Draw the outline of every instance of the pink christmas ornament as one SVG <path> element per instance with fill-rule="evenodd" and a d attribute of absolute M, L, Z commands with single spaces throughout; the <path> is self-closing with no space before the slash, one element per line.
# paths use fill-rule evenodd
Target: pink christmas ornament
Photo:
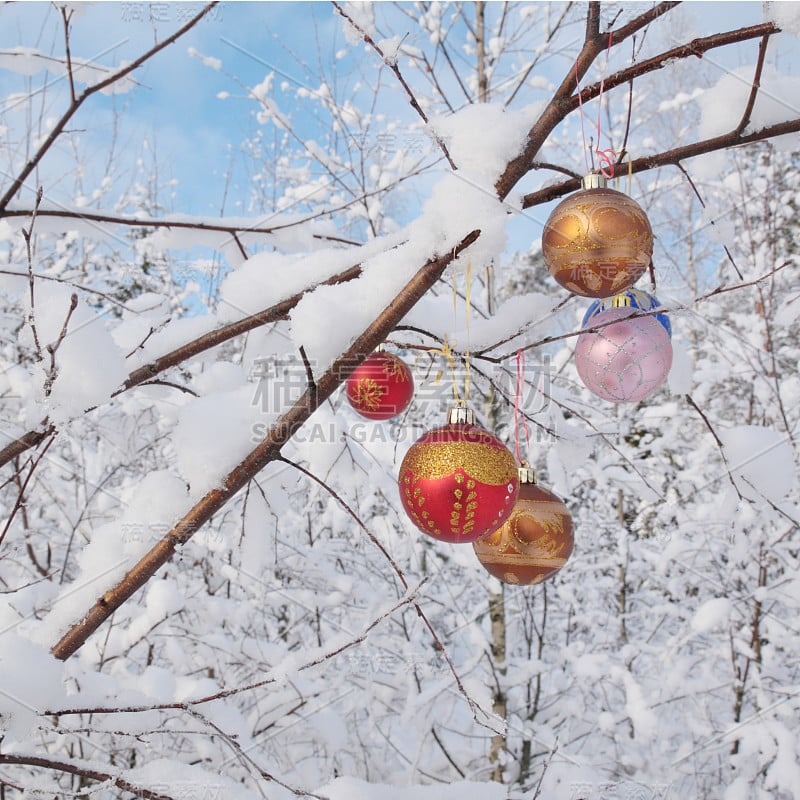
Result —
<path fill-rule="evenodd" d="M 653 315 L 626 319 L 636 313 L 636 309 L 624 306 L 611 308 L 596 315 L 589 321 L 593 328 L 611 322 L 595 332 L 581 334 L 578 338 L 575 354 L 577 371 L 585 386 L 600 398 L 616 403 L 641 401 L 653 395 L 667 378 L 672 362 L 672 350 L 670 336 Z"/>

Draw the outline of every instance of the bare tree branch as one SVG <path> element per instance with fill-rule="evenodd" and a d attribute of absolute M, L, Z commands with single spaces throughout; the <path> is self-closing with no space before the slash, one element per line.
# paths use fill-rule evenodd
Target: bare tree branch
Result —
<path fill-rule="evenodd" d="M 53 126 L 49 134 L 33 156 L 25 165 L 0 200 L 0 212 L 4 211 L 9 203 L 61 134 L 70 120 L 88 98 L 124 78 L 162 50 L 172 44 L 191 29 L 217 5 L 218 0 L 214 0 L 179 29 L 126 66 L 114 72 L 108 77 L 84 90 L 70 105 L 66 111 Z"/>
<path fill-rule="evenodd" d="M 769 43 L 769 35 L 765 35 L 762 39 L 759 48 L 759 52 L 751 89 L 747 104 L 739 124 L 735 130 L 737 134 L 741 134 L 750 122 L 752 113 L 760 86 L 761 77 L 763 70 L 767 48 Z"/>
<path fill-rule="evenodd" d="M 481 231 L 475 230 L 466 235 L 455 247 L 444 255 L 427 262 L 354 343 L 318 380 L 312 394 L 308 389 L 271 429 L 265 438 L 225 479 L 222 487 L 210 491 L 130 570 L 118 584 L 99 598 L 83 619 L 73 625 L 51 651 L 56 657 L 63 660 L 71 656 L 104 621 L 152 577 L 157 570 L 171 559 L 178 547 L 186 543 L 203 524 L 269 463 L 277 459 L 283 446 L 363 359 L 381 343 L 397 323 L 435 282 L 447 266 L 462 252 L 478 239 Z"/>
<path fill-rule="evenodd" d="M 793 133 L 800 131 L 800 118 L 768 126 L 752 133 L 743 135 L 732 132 L 649 156 L 634 159 L 631 163 L 631 172 L 635 174 L 666 165 L 676 165 L 681 161 L 692 157 Z M 580 180 L 572 179 L 549 186 L 525 195 L 522 199 L 522 208 L 528 208 L 540 205 L 563 196 L 580 188 Z"/>
<path fill-rule="evenodd" d="M 48 758 L 34 755 L 16 754 L 17 755 L 0 754 L 0 764 L 32 766 L 66 773 L 97 782 L 109 783 L 121 790 L 148 800 L 177 800 L 175 797 L 141 787 L 111 773 L 102 772 L 84 765 L 79 762 Z"/>

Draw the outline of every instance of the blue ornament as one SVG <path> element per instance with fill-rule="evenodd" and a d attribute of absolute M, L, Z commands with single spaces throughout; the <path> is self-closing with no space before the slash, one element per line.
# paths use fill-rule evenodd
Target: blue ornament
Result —
<path fill-rule="evenodd" d="M 644 311 L 649 311 L 662 305 L 654 296 L 640 289 L 632 288 L 622 293 L 622 296 L 627 297 L 632 308 Z M 590 320 L 598 314 L 613 307 L 613 298 L 594 301 L 589 307 L 583 319 L 582 327 L 586 327 Z M 672 334 L 671 325 L 667 314 L 654 314 L 655 318 L 664 328 L 671 338 Z"/>

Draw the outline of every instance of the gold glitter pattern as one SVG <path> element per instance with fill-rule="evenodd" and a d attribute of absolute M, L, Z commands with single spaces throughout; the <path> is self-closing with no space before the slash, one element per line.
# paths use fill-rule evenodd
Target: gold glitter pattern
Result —
<path fill-rule="evenodd" d="M 401 466 L 401 473 L 410 472 L 417 478 L 429 480 L 438 479 L 454 473 L 460 468 L 467 475 L 487 485 L 498 486 L 516 481 L 517 467 L 513 456 L 507 448 L 494 437 L 490 436 L 491 441 L 483 442 L 455 441 L 432 442 L 428 441 L 418 441 L 408 452 Z"/>
<path fill-rule="evenodd" d="M 471 542 L 498 527 L 513 510 L 518 491 L 518 475 L 516 463 L 510 452 L 497 438 L 481 428 L 468 424 L 450 424 L 427 433 L 411 447 L 400 467 L 400 491 L 404 507 L 414 524 L 426 533 L 443 541 Z"/>
<path fill-rule="evenodd" d="M 581 190 L 565 199 L 554 209 L 544 228 L 542 240 L 543 255 L 548 268 L 558 282 L 574 293 L 591 297 L 607 297 L 624 290 L 635 283 L 651 262 L 653 247 L 653 234 L 646 214 L 633 199 L 611 188 Z"/>

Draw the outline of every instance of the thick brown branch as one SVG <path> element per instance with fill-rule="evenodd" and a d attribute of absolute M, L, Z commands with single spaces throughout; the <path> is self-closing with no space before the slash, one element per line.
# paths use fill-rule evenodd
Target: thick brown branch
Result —
<path fill-rule="evenodd" d="M 567 75 L 538 121 L 529 132 L 529 137 L 523 152 L 511 162 L 495 186 L 499 196 L 504 199 L 515 184 L 531 167 L 533 161 L 546 138 L 559 123 L 580 105 L 600 95 L 601 82 L 580 90 L 580 96 L 572 93 L 576 84 L 586 73 L 591 64 L 605 45 L 606 37 L 599 37 L 585 43 L 572 71 Z M 604 91 L 665 66 L 672 60 L 700 54 L 714 48 L 779 32 L 773 24 L 767 23 L 698 39 L 616 73 L 602 82 Z M 612 46 L 619 44 L 657 17 L 676 5 L 675 3 L 662 3 L 616 31 L 612 34 Z M 576 181 L 573 188 L 579 188 Z"/>
<path fill-rule="evenodd" d="M 581 90 L 581 99 L 584 103 L 599 96 L 602 88 L 606 92 L 643 75 L 670 65 L 677 59 L 683 59 L 693 56 L 701 58 L 704 53 L 713 49 L 749 40 L 772 35 L 780 32 L 773 23 L 764 23 L 696 39 L 614 73 L 601 82 L 586 87 Z M 573 109 L 578 107 L 578 96 L 576 93 L 571 99 Z M 615 38 L 613 44 L 618 44 Z"/>
<path fill-rule="evenodd" d="M 119 583 L 97 600 L 84 618 L 71 627 L 51 651 L 56 657 L 63 660 L 71 656 L 106 619 L 151 578 L 155 572 L 172 558 L 178 546 L 185 544 L 202 525 L 269 463 L 277 459 L 283 446 L 309 418 L 320 404 L 326 400 L 361 361 L 381 343 L 397 323 L 436 281 L 448 265 L 464 250 L 478 239 L 480 231 L 474 230 L 445 255 L 429 260 L 342 356 L 321 376 L 313 388 L 306 391 L 272 428 L 263 441 L 228 474 L 221 488 L 211 490 L 129 571 Z"/>
<path fill-rule="evenodd" d="M 147 800 L 176 800 L 171 796 L 141 787 L 112 774 L 99 771 L 77 763 L 31 755 L 10 755 L 0 754 L 0 764 L 19 765 L 37 767 L 67 773 L 98 782 L 109 782 L 117 788 Z"/>
<path fill-rule="evenodd" d="M 585 41 L 590 42 L 596 39 L 600 33 L 600 2 L 594 1 L 588 3 L 586 28 Z"/>
<path fill-rule="evenodd" d="M 740 135 L 735 131 L 651 156 L 642 157 L 631 162 L 631 172 L 637 173 L 668 165 L 677 165 L 679 161 L 709 153 L 800 131 L 800 118 L 765 127 L 750 134 Z M 525 195 L 522 200 L 522 208 L 530 208 L 554 200 L 580 188 L 580 180 L 572 179 L 536 191 Z"/>

